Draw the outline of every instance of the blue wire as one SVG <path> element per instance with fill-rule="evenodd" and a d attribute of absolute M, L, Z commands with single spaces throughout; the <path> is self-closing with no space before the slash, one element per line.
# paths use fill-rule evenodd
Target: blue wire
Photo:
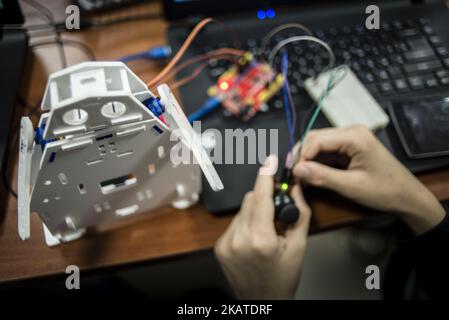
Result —
<path fill-rule="evenodd" d="M 221 103 L 219 99 L 212 97 L 205 101 L 205 103 L 194 112 L 188 116 L 188 119 L 191 124 L 195 121 L 199 120 L 205 116 L 207 114 L 218 107 Z"/>
<path fill-rule="evenodd" d="M 116 60 L 126 63 L 131 61 L 140 60 L 146 59 L 146 52 L 142 53 L 138 53 L 126 56 Z"/>
<path fill-rule="evenodd" d="M 294 146 L 294 133 L 292 127 L 292 116 L 290 111 L 289 100 L 287 89 L 287 81 L 284 80 L 283 91 L 284 105 L 286 117 L 289 136 L 290 148 L 290 150 L 293 150 Z M 282 57 L 282 71 L 284 79 L 288 78 L 287 77 L 288 65 L 288 53 L 286 52 L 285 51 Z"/>
<path fill-rule="evenodd" d="M 157 60 L 168 58 L 171 54 L 171 48 L 168 46 L 157 46 L 141 52 L 123 57 L 119 59 L 118 60 L 126 63 L 131 61 L 144 59 Z"/>

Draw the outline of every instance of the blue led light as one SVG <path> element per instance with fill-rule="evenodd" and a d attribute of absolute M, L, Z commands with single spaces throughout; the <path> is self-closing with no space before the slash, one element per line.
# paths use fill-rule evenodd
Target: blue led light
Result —
<path fill-rule="evenodd" d="M 269 9 L 266 11 L 266 15 L 269 19 L 273 19 L 276 15 L 275 11 L 273 10 L 275 9 Z"/>
<path fill-rule="evenodd" d="M 257 15 L 258 19 L 262 20 L 266 18 L 266 12 L 262 10 L 258 10 Z"/>

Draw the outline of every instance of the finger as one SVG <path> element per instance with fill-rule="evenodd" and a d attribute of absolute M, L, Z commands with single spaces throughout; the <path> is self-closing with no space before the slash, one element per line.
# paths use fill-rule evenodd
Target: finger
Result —
<path fill-rule="evenodd" d="M 252 201 L 253 205 L 250 218 L 249 226 L 254 231 L 271 231 L 275 230 L 274 225 L 274 205 L 273 201 L 274 183 L 273 175 L 277 169 L 278 158 L 274 155 L 270 155 L 261 168 L 255 182 Z M 270 168 L 270 174 L 266 174 L 269 172 L 265 168 Z"/>
<path fill-rule="evenodd" d="M 360 187 L 361 180 L 358 171 L 354 170 L 341 170 L 324 165 L 314 161 L 303 161 L 296 165 L 293 171 L 294 175 L 300 179 L 300 181 L 305 182 L 313 186 L 326 188 L 337 192 L 343 195 L 351 197 L 356 189 Z"/>
<path fill-rule="evenodd" d="M 296 224 L 292 226 L 287 230 L 285 234 L 286 250 L 291 252 L 292 256 L 300 257 L 304 254 L 306 247 L 308 238 L 310 222 L 311 218 L 311 210 L 304 198 L 301 189 L 299 185 L 295 185 L 292 189 L 291 194 L 293 200 L 298 207 L 300 211 L 300 217 Z"/>
<path fill-rule="evenodd" d="M 368 133 L 364 131 L 369 130 L 359 126 L 355 127 L 343 128 L 334 128 L 323 130 L 323 129 L 311 131 L 306 137 L 301 150 L 301 160 L 310 160 L 316 157 L 321 152 L 338 152 L 343 153 L 351 157 L 361 149 L 360 136 Z"/>
<path fill-rule="evenodd" d="M 299 160 L 300 150 L 302 143 L 301 145 L 301 141 L 298 141 L 294 146 L 292 150 L 292 151 L 287 154 L 286 164 L 289 164 L 290 168 L 294 165 L 293 164 Z"/>
<path fill-rule="evenodd" d="M 303 208 L 305 211 L 310 211 L 310 208 L 305 199 L 303 194 L 301 186 L 298 184 L 294 184 L 290 192 L 291 197 L 296 205 L 301 212 Z"/>
<path fill-rule="evenodd" d="M 294 246 L 302 246 L 307 239 L 308 233 L 311 217 L 311 210 L 304 197 L 301 189 L 300 185 L 294 185 L 291 191 L 291 196 L 295 204 L 298 208 L 300 212 L 300 216 L 297 222 L 292 226 L 288 229 L 285 235 L 287 242 Z"/>
<path fill-rule="evenodd" d="M 241 207 L 237 215 L 241 217 L 240 221 L 248 226 L 251 222 L 251 214 L 253 206 L 254 197 L 254 193 L 255 192 L 251 191 L 246 193 L 243 199 Z"/>
<path fill-rule="evenodd" d="M 278 166 L 278 158 L 276 155 L 272 154 L 266 158 L 263 165 L 262 166 L 259 170 L 258 174 L 261 175 L 265 175 L 272 176 L 275 174 L 276 174 Z"/>
<path fill-rule="evenodd" d="M 251 191 L 245 194 L 243 198 L 241 206 L 239 212 L 235 215 L 222 237 L 226 238 L 228 239 L 232 237 L 234 233 L 238 232 L 242 232 L 242 225 L 248 225 L 249 223 L 251 213 L 253 205 L 253 192 Z"/>
<path fill-rule="evenodd" d="M 278 158 L 274 155 L 270 155 L 265 161 L 263 165 L 259 170 L 255 183 L 254 188 L 254 195 L 256 198 L 261 197 L 267 197 L 265 196 L 272 197 L 273 195 L 273 190 L 274 186 L 273 177 L 277 170 L 278 162 Z"/>
<path fill-rule="evenodd" d="M 224 257 L 229 254 L 230 249 L 230 245 L 233 240 L 233 239 L 238 232 L 239 234 L 239 227 L 243 222 L 242 223 L 242 218 L 238 213 L 233 219 L 230 224 L 226 230 L 220 237 L 217 241 L 215 245 L 215 249 L 217 256 L 222 257 Z"/>

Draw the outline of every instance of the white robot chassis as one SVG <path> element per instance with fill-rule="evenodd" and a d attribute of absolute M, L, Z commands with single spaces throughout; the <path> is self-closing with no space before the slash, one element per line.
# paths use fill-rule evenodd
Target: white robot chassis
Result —
<path fill-rule="evenodd" d="M 223 185 L 202 145 L 198 134 L 194 132 L 183 112 L 167 85 L 158 86 L 159 98 L 155 96 L 139 78 L 122 62 L 85 62 L 54 73 L 49 77 L 42 105 L 43 113 L 35 130 L 29 118 L 23 116 L 21 123 L 19 154 L 18 199 L 18 229 L 20 237 L 24 240 L 30 238 L 30 212 L 35 210 L 43 222 L 47 245 L 54 245 L 79 238 L 87 228 L 111 222 L 139 213 L 147 212 L 169 204 L 177 208 L 186 208 L 197 201 L 201 190 L 201 169 L 214 191 L 222 190 Z M 180 148 L 187 148 L 193 159 L 190 163 L 172 163 L 170 152 L 178 152 Z"/>

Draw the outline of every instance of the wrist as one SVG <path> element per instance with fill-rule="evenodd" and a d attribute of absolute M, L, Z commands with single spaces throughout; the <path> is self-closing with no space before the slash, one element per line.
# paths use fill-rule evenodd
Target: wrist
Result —
<path fill-rule="evenodd" d="M 408 201 L 404 201 L 407 205 L 407 207 L 403 209 L 400 215 L 403 221 L 413 230 L 415 234 L 421 234 L 433 228 L 441 222 L 445 215 L 445 210 L 441 204 L 437 199 L 427 188 L 423 187 L 418 189 L 414 194 L 408 196 Z"/>

